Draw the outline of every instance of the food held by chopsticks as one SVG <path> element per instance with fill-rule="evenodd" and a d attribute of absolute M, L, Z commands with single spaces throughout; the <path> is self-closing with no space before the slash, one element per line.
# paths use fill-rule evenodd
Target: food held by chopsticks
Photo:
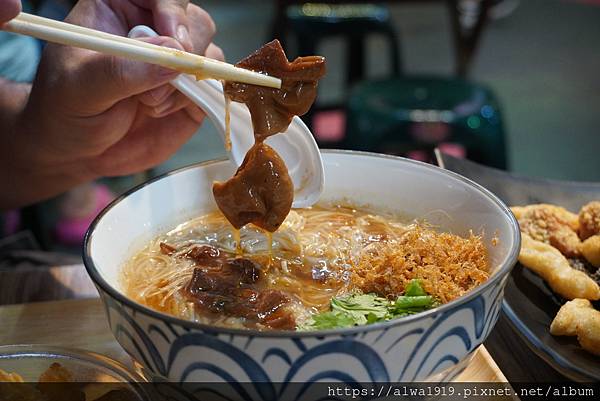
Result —
<path fill-rule="evenodd" d="M 576 214 L 556 205 L 540 204 L 511 208 L 520 225 L 522 236 L 522 244 L 519 258 L 519 262 L 542 277 L 553 291 L 570 302 L 563 305 L 551 326 L 551 333 L 555 335 L 577 335 L 583 348 L 595 354 L 600 354 L 598 347 L 600 331 L 600 313 L 594 309 L 590 302 L 600 300 L 600 202 L 590 202 Z"/>
<path fill-rule="evenodd" d="M 285 131 L 294 117 L 307 113 L 316 98 L 318 82 L 325 73 L 325 58 L 320 56 L 299 57 L 290 63 L 278 40 L 273 40 L 236 64 L 237 67 L 280 77 L 282 81 L 281 89 L 263 87 L 237 82 L 226 82 L 224 86 L 225 95 L 234 102 L 245 103 L 251 114 L 255 143 L 247 153 L 242 164 L 233 177 L 224 182 L 216 182 L 213 186 L 213 192 L 217 205 L 233 226 L 238 230 L 249 222 L 269 232 L 276 231 L 290 212 L 294 195 L 293 183 L 283 160 L 274 149 L 263 142 L 270 136 Z"/>
<path fill-rule="evenodd" d="M 267 88 L 240 82 L 228 81 L 225 85 L 224 90 L 226 94 L 232 101 L 245 103 L 250 111 L 256 140 L 261 141 L 274 134 L 285 131 L 290 124 L 294 116 L 301 116 L 308 112 L 316 98 L 318 82 L 326 73 L 326 62 L 323 56 L 309 56 L 299 57 L 290 62 L 278 40 L 273 40 L 239 62 L 235 66 L 241 68 L 263 73 L 281 78 L 282 83 L 281 88 Z"/>
<path fill-rule="evenodd" d="M 562 306 L 553 321 L 550 328 L 551 334 L 558 336 L 577 336 L 579 342 L 582 348 L 596 355 L 600 356 L 600 311 L 594 309 L 590 301 L 585 299 L 575 299 L 568 302 Z"/>

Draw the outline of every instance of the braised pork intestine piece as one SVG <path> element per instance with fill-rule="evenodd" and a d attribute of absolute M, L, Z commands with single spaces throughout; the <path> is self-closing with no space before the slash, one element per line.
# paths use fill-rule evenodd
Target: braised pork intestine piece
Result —
<path fill-rule="evenodd" d="M 293 185 L 284 162 L 274 150 L 264 143 L 257 143 L 249 151 L 234 176 L 225 182 L 216 182 L 213 186 L 213 194 L 218 207 L 232 225 L 238 229 L 249 223 L 253 224 L 270 232 L 276 231 L 283 222 L 291 209 L 293 198 Z"/>
<path fill-rule="evenodd" d="M 518 221 L 522 232 L 529 235 L 532 239 L 546 243 L 558 249 L 561 253 L 567 257 L 579 257 L 581 242 L 577 234 L 579 223 L 579 217 L 575 214 L 561 207 L 547 204 L 537 204 L 520 207 L 512 207 L 511 209 Z"/>
<path fill-rule="evenodd" d="M 280 78 L 282 82 L 281 89 L 269 88 L 235 82 L 225 82 L 224 89 L 226 98 L 233 101 L 245 103 L 250 111 L 254 130 L 255 144 L 249 151 L 234 177 L 224 183 L 214 183 L 213 192 L 217 205 L 233 226 L 239 229 L 250 222 L 270 232 L 274 232 L 285 219 L 291 208 L 294 192 L 294 187 L 284 162 L 274 150 L 262 142 L 269 136 L 284 131 L 290 124 L 294 116 L 305 114 L 310 108 L 316 97 L 318 80 L 325 74 L 325 58 L 318 56 L 301 57 L 289 62 L 279 42 L 275 39 L 235 65 L 239 67 L 269 74 Z"/>
<path fill-rule="evenodd" d="M 566 303 L 562 306 L 551 324 L 550 331 L 552 335 L 563 336 L 577 336 L 580 345 L 586 350 L 596 355 L 600 356 L 600 311 L 595 310 L 589 300 L 585 299 L 575 299 Z"/>
<path fill-rule="evenodd" d="M 600 288 L 597 283 L 586 274 L 571 267 L 567 259 L 559 250 L 548 244 L 534 239 L 526 233 L 523 233 L 522 238 L 521 250 L 519 256 L 519 262 L 536 273 L 545 280 L 554 292 L 569 300 L 579 298 L 594 300 L 600 299 Z"/>
<path fill-rule="evenodd" d="M 225 93 L 232 101 L 245 103 L 251 114 L 256 141 L 262 141 L 269 136 L 286 130 L 294 116 L 304 115 L 310 108 L 316 97 L 318 80 L 326 73 L 325 57 L 317 56 L 298 57 L 290 63 L 278 40 L 273 40 L 236 64 L 235 66 L 267 74 L 282 79 L 281 89 L 271 88 L 236 82 L 227 82 L 224 87 Z"/>

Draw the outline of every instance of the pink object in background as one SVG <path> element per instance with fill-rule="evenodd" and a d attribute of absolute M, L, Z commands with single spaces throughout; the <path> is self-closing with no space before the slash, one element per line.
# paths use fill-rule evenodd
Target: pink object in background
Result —
<path fill-rule="evenodd" d="M 451 156 L 453 156 L 459 158 L 466 158 L 466 151 L 465 147 L 460 144 L 456 143 L 442 143 L 438 145 L 438 147 L 441 152 L 445 153 Z"/>
<path fill-rule="evenodd" d="M 427 151 L 421 150 L 412 150 L 414 151 L 409 151 L 406 156 L 411 159 L 424 162 L 429 162 L 430 160 L 430 155 Z"/>
<path fill-rule="evenodd" d="M 319 141 L 332 142 L 337 142 L 343 139 L 345 135 L 346 121 L 346 117 L 344 112 L 340 110 L 333 110 L 331 111 L 322 111 L 317 113 L 313 118 L 313 132 L 315 136 Z"/>
<path fill-rule="evenodd" d="M 411 125 L 409 131 L 412 137 L 420 142 L 430 144 L 436 144 L 448 138 L 451 133 L 450 127 L 448 124 L 441 122 L 416 122 Z"/>
<path fill-rule="evenodd" d="M 91 202 L 93 202 L 89 211 L 85 214 L 79 214 L 78 211 L 67 211 L 71 215 L 64 218 L 57 223 L 54 231 L 57 241 L 66 245 L 76 245 L 81 244 L 86 231 L 94 219 L 114 198 L 113 194 L 106 186 L 92 183 L 90 187 L 86 186 L 71 191 L 80 193 L 74 196 L 74 198 L 81 195 L 81 193 L 89 191 L 89 195 L 84 193 L 84 197 L 88 195 L 91 196 Z M 68 205 L 65 209 L 75 207 L 72 205 Z M 82 200 L 78 199 L 74 203 L 75 205 Z M 65 203 L 69 203 L 68 199 Z"/>

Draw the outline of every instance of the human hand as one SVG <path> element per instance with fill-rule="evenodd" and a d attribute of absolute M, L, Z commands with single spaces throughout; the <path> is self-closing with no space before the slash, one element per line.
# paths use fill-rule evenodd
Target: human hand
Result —
<path fill-rule="evenodd" d="M 0 25 L 10 20 L 16 16 L 21 10 L 21 2 L 18 0 L 0 0 Z"/>
<path fill-rule="evenodd" d="M 78 48 L 47 44 L 27 105 L 18 124 L 18 140 L 16 164 L 29 163 L 28 169 L 32 175 L 37 171 L 53 175 L 45 180 L 45 187 L 37 193 L 36 198 L 51 196 L 82 182 L 105 176 L 125 175 L 141 171 L 162 162 L 175 152 L 197 129 L 204 116 L 201 110 L 168 83 L 178 73 L 161 67 L 110 56 Z M 215 29 L 213 21 L 204 10 L 183 0 L 81 0 L 67 17 L 67 22 L 125 36 L 133 26 L 143 24 L 152 26 L 162 36 L 142 39 L 152 43 L 186 50 L 216 58 L 223 58 L 222 51 L 211 42 Z"/>

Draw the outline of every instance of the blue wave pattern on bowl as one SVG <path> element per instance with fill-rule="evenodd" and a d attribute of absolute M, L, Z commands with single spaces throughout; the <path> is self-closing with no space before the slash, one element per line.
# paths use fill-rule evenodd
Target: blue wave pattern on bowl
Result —
<path fill-rule="evenodd" d="M 349 383 L 402 382 L 431 380 L 446 381 L 457 375 L 467 364 L 462 362 L 483 342 L 498 319 L 505 279 L 502 279 L 471 300 L 441 313 L 427 315 L 422 318 L 357 333 L 338 333 L 310 336 L 268 337 L 249 334 L 231 334 L 208 330 L 192 329 L 148 315 L 122 304 L 101 290 L 111 328 L 120 345 L 149 371 L 173 382 L 228 382 L 235 391 L 237 383 L 283 383 L 279 388 L 263 384 L 257 388 L 257 394 L 238 394 L 245 399 L 268 400 L 282 399 L 287 387 L 285 383 L 296 382 L 311 383 L 321 381 Z"/>

